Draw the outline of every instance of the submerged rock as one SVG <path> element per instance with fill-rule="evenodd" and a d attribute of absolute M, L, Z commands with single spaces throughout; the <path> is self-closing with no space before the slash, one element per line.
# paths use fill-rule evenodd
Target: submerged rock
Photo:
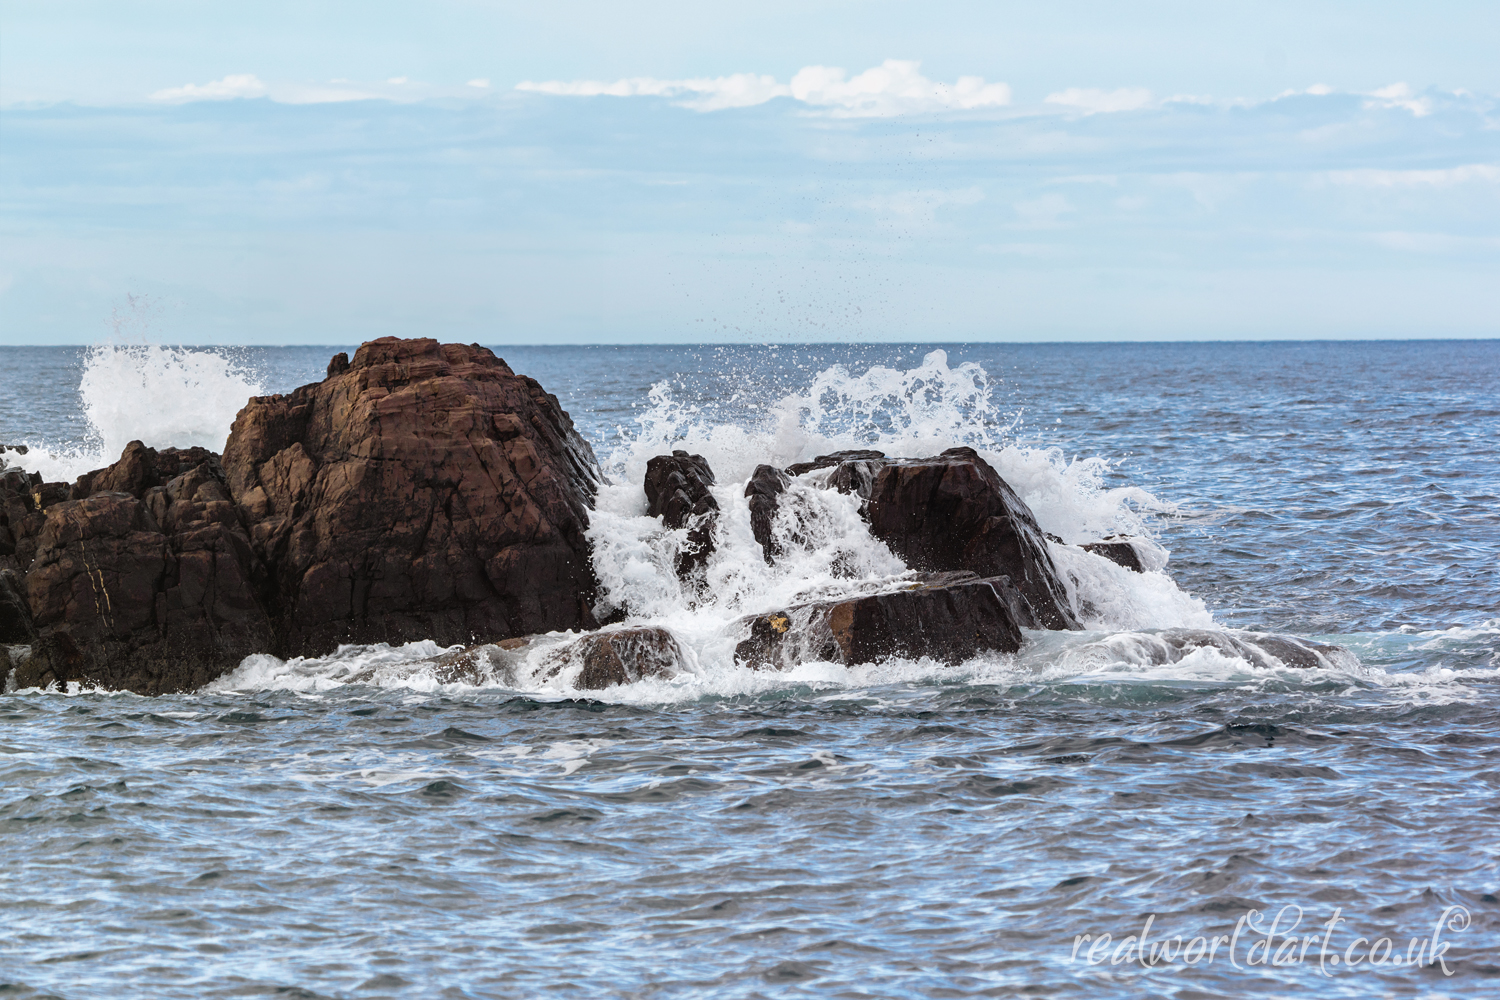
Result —
<path fill-rule="evenodd" d="M 517 668 L 534 637 L 527 636 L 502 640 L 496 643 L 481 644 L 442 654 L 427 661 L 432 677 L 440 683 L 463 683 L 478 685 L 489 683 L 515 684 Z"/>
<path fill-rule="evenodd" d="M 272 627 L 255 587 L 259 566 L 215 456 L 200 449 L 161 455 L 134 442 L 115 466 L 91 474 L 91 481 L 130 487 L 135 493 L 114 488 L 48 507 L 26 586 L 36 631 L 31 659 L 17 671 L 17 684 L 26 687 L 75 682 L 148 693 L 192 690 L 237 665 L 247 653 L 272 648 Z M 202 460 L 163 483 L 152 470 L 179 469 L 194 459 Z"/>
<path fill-rule="evenodd" d="M 1123 633 L 1110 636 L 1071 651 L 1068 657 L 1076 662 L 1101 658 L 1112 660 L 1123 658 L 1128 662 L 1146 665 L 1164 665 L 1178 662 L 1199 649 L 1212 649 L 1229 658 L 1240 659 L 1262 668 L 1289 667 L 1302 669 L 1319 668 L 1350 668 L 1358 663 L 1355 655 L 1344 647 L 1285 634 L 1186 628 L 1171 628 L 1153 632 Z"/>
<path fill-rule="evenodd" d="M 592 451 L 556 400 L 533 379 L 517 375 L 487 348 L 387 337 L 363 344 L 346 366 L 335 356 L 328 379 L 285 394 L 251 399 L 233 425 L 222 463 L 256 552 L 268 569 L 267 592 L 279 656 L 320 655 L 343 643 L 434 641 L 451 644 L 596 625 L 591 610 L 595 583 L 585 531 L 600 476 Z"/>
<path fill-rule="evenodd" d="M 677 450 L 669 456 L 658 456 L 648 460 L 644 488 L 648 503 L 648 516 L 661 517 L 665 527 L 675 530 L 690 526 L 685 546 L 677 555 L 676 570 L 680 577 L 688 577 L 705 562 L 714 550 L 713 527 L 720 508 L 710 489 L 717 480 L 704 457 Z"/>
<path fill-rule="evenodd" d="M 576 665 L 580 668 L 573 682 L 575 688 L 582 690 L 597 690 L 650 678 L 669 679 L 686 668 L 686 658 L 681 646 L 670 631 L 657 627 L 635 627 L 591 633 L 553 651 L 547 657 L 544 678 L 556 677 L 566 668 Z"/>
<path fill-rule="evenodd" d="M 735 661 L 759 669 L 788 669 L 803 661 L 822 660 L 849 665 L 868 663 L 894 656 L 912 658 L 927 657 L 956 664 L 983 652 L 1015 652 L 1023 642 L 1016 610 L 1025 603 L 1006 577 L 983 579 L 970 574 L 941 574 L 927 581 L 913 584 L 902 590 L 835 601 L 808 603 L 742 620 L 750 634 L 736 646 Z"/>
<path fill-rule="evenodd" d="M 1050 629 L 1079 629 L 1064 587 L 1047 549 L 1047 542 L 1030 509 L 983 458 L 967 447 L 950 449 L 933 458 L 890 461 L 876 471 L 866 512 L 873 535 L 885 542 L 914 569 L 932 571 L 970 570 L 982 577 L 1007 576 L 1026 599 L 1039 626 Z"/>

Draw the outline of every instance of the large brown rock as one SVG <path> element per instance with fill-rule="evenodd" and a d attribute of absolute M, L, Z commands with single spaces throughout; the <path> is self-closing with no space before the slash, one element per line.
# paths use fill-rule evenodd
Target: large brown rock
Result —
<path fill-rule="evenodd" d="M 17 684 L 24 687 L 74 682 L 151 694 L 194 689 L 237 665 L 247 653 L 270 648 L 273 634 L 254 581 L 260 569 L 215 455 L 201 450 L 155 452 L 134 441 L 119 462 L 84 479 L 129 488 L 96 492 L 84 483 L 82 499 L 49 504 L 25 584 L 36 633 L 31 658 L 17 670 Z M 162 469 L 178 473 L 161 483 Z"/>
<path fill-rule="evenodd" d="M 587 540 L 588 510 L 600 478 L 594 456 L 554 397 L 481 346 L 439 345 L 435 340 L 384 338 L 364 344 L 346 365 L 336 356 L 327 379 L 284 395 L 254 398 L 239 412 L 222 459 L 233 493 L 270 577 L 266 588 L 280 656 L 320 655 L 348 642 L 402 642 L 424 638 L 454 644 L 596 625 L 590 609 L 595 586 Z"/>
<path fill-rule="evenodd" d="M 875 472 L 866 512 L 873 535 L 888 544 L 912 569 L 928 571 L 971 571 L 982 577 L 1007 576 L 1029 603 L 1038 625 L 1050 629 L 1076 629 L 1080 627 L 1071 610 L 1065 588 L 1049 554 L 1046 540 L 1029 508 L 988 463 L 971 448 L 953 448 L 934 458 L 888 461 Z"/>
<path fill-rule="evenodd" d="M 736 646 L 735 661 L 759 669 L 788 669 L 803 661 L 822 660 L 849 665 L 874 662 L 893 656 L 912 658 L 927 657 L 956 664 L 983 652 L 1015 652 L 1023 641 L 1016 609 L 1024 603 L 1005 578 L 980 579 L 970 574 L 944 574 L 898 591 L 834 601 L 808 603 L 744 620 L 750 634 Z"/>

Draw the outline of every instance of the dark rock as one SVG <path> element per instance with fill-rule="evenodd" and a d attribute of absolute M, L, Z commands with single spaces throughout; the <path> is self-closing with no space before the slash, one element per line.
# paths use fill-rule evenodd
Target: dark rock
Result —
<path fill-rule="evenodd" d="M 833 467 L 849 462 L 879 460 L 885 459 L 884 453 L 874 450 L 844 450 L 825 455 L 817 456 L 812 461 L 792 464 L 785 469 L 788 475 L 799 476 L 815 470 Z"/>
<path fill-rule="evenodd" d="M 0 444 L 0 456 L 8 451 L 18 455 L 27 455 L 29 450 L 27 445 L 10 445 Z M 4 458 L 0 457 L 0 468 L 4 468 Z"/>
<path fill-rule="evenodd" d="M 30 645 L 36 636 L 25 592 L 24 578 L 17 572 L 11 569 L 2 569 L 0 573 L 0 645 Z"/>
<path fill-rule="evenodd" d="M 1145 571 L 1138 552 L 1130 540 L 1121 536 L 1114 536 L 1100 541 L 1083 544 L 1082 549 L 1101 556 L 1129 570 L 1140 573 Z"/>
<path fill-rule="evenodd" d="M 1051 629 L 1079 629 L 1043 535 L 1027 505 L 972 448 L 954 448 L 934 458 L 892 461 L 877 471 L 867 509 L 872 534 L 888 544 L 912 569 L 932 571 L 969 570 L 983 577 L 1008 576 L 1028 602 L 1039 625 Z"/>
<path fill-rule="evenodd" d="M 340 352 L 332 356 L 326 371 L 326 378 L 332 378 L 345 372 L 349 369 L 350 365 L 349 355 L 345 352 Z"/>
<path fill-rule="evenodd" d="M 879 472 L 889 461 L 884 459 L 854 459 L 840 463 L 828 476 L 827 485 L 841 493 L 858 495 L 865 503 L 861 510 L 867 509 L 867 503 L 872 494 L 875 480 Z"/>
<path fill-rule="evenodd" d="M 222 463 L 257 554 L 268 570 L 264 590 L 275 630 L 278 656 L 320 655 L 345 642 L 401 642 L 423 639 L 452 644 L 596 625 L 591 610 L 595 585 L 587 539 L 588 512 L 600 478 L 594 456 L 554 397 L 484 348 L 387 337 L 361 345 L 346 370 L 289 394 L 251 399 L 235 420 Z"/>
<path fill-rule="evenodd" d="M 750 635 L 736 646 L 735 661 L 756 668 L 787 669 L 807 660 L 824 660 L 848 665 L 873 662 L 892 656 L 933 658 L 950 663 L 961 662 L 981 652 L 1014 652 L 1021 647 L 1022 634 L 1013 609 L 1025 602 L 1005 578 L 981 579 L 965 573 L 913 584 L 904 590 L 837 601 L 810 603 L 746 619 Z"/>
<path fill-rule="evenodd" d="M 782 552 L 773 537 L 772 524 L 779 506 L 779 498 L 786 490 L 789 480 L 786 474 L 770 465 L 763 464 L 757 466 L 747 484 L 744 494 L 748 501 L 753 536 L 762 548 L 765 561 L 769 564 Z"/>
<path fill-rule="evenodd" d="M 685 656 L 675 637 L 666 629 L 655 627 L 637 627 L 618 630 L 590 633 L 552 652 L 548 655 L 546 677 L 555 677 L 570 665 L 581 665 L 573 685 L 580 690 L 598 690 L 651 677 L 669 679 L 685 667 Z"/>
<path fill-rule="evenodd" d="M 664 526 L 672 530 L 691 527 L 684 546 L 677 558 L 676 571 L 680 577 L 689 576 L 705 562 L 714 550 L 712 531 L 720 507 L 709 489 L 715 484 L 715 477 L 705 458 L 678 449 L 669 456 L 657 456 L 648 461 L 644 484 L 649 516 L 662 518 Z"/>
<path fill-rule="evenodd" d="M 247 653 L 272 648 L 272 627 L 256 591 L 257 561 L 217 462 L 207 460 L 158 486 L 144 486 L 140 498 L 124 491 L 92 492 L 87 498 L 50 505 L 25 584 L 37 634 L 29 662 L 17 671 L 17 684 L 26 687 L 78 682 L 151 694 L 195 689 L 237 665 Z M 142 485 L 148 478 L 139 476 L 141 454 L 139 450 L 93 478 Z"/>

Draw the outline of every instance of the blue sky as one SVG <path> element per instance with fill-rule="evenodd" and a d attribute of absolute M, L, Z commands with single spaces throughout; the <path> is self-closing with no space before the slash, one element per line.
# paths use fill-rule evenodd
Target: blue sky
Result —
<path fill-rule="evenodd" d="M 49 3 L 0 1 L 0 344 L 92 342 L 130 294 L 149 296 L 154 335 L 187 343 L 343 343 L 391 333 L 501 343 L 763 340 L 1018 340 L 1500 336 L 1500 4 L 1280 4 L 511 4 Z"/>

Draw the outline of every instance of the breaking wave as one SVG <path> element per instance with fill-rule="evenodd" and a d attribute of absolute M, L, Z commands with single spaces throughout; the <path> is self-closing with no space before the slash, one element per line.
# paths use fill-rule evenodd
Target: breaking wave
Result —
<path fill-rule="evenodd" d="M 250 397 L 266 394 L 259 376 L 227 352 L 147 344 L 104 344 L 91 347 L 85 357 L 77 396 L 88 427 L 83 442 L 67 444 L 44 441 L 24 441 L 30 452 L 23 456 L 6 455 L 15 464 L 41 474 L 44 481 L 66 482 L 116 461 L 129 441 L 140 440 L 150 447 L 203 447 L 222 453 L 234 417 Z"/>

